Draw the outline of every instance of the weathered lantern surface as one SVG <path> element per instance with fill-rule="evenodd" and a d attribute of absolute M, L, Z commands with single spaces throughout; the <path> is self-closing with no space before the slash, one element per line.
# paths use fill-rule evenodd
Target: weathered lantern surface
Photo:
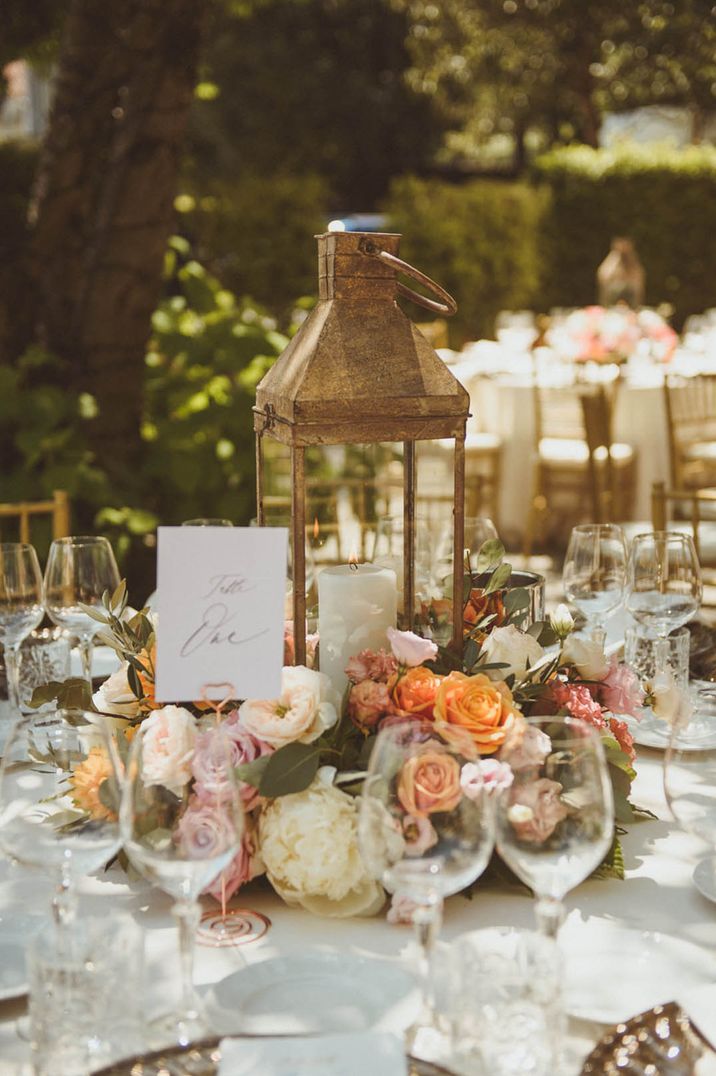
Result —
<path fill-rule="evenodd" d="M 297 662 L 305 661 L 305 549 L 306 497 L 305 448 L 316 445 L 404 442 L 404 591 L 407 614 L 412 617 L 414 594 L 414 531 L 416 486 L 415 441 L 454 438 L 454 508 L 453 640 L 459 640 L 462 632 L 462 551 L 464 527 L 464 442 L 470 397 L 418 329 L 396 305 L 398 292 L 442 314 L 454 313 L 455 303 L 438 285 L 398 259 L 399 234 L 329 233 L 318 236 L 319 302 L 257 389 L 254 424 L 257 437 L 257 494 L 259 523 L 263 524 L 262 438 L 266 435 L 291 447 L 294 630 Z M 416 278 L 440 296 L 437 302 L 411 291 L 396 279 L 398 271 Z"/>

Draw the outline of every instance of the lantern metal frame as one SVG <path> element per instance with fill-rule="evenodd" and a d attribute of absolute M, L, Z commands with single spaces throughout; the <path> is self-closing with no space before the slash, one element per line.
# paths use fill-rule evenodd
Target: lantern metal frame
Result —
<path fill-rule="evenodd" d="M 293 607 L 295 662 L 302 665 L 306 659 L 306 448 L 319 445 L 403 443 L 403 513 L 404 517 L 403 586 L 408 629 L 414 625 L 415 580 L 416 446 L 419 441 L 453 439 L 453 590 L 452 647 L 462 646 L 465 462 L 465 436 L 470 397 L 418 329 L 397 306 L 396 293 L 445 316 L 457 310 L 453 298 L 431 279 L 397 257 L 401 235 L 386 233 L 329 233 L 318 235 L 319 302 L 257 388 L 253 422 L 256 438 L 257 514 L 259 526 L 265 525 L 263 439 L 267 436 L 291 449 L 291 541 L 293 560 Z M 418 281 L 438 297 L 434 300 L 413 291 L 397 279 L 398 271 Z"/>

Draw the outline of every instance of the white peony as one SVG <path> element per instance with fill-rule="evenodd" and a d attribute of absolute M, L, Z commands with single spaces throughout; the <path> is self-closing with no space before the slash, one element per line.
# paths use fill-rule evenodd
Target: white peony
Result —
<path fill-rule="evenodd" d="M 493 680 L 503 680 L 513 673 L 518 681 L 522 679 L 527 671 L 541 659 L 545 652 L 543 648 L 534 638 L 513 625 L 505 627 L 497 627 L 488 635 L 481 652 L 481 659 L 490 662 L 506 663 L 506 668 L 486 670 L 487 675 Z"/>
<path fill-rule="evenodd" d="M 369 874 L 360 854 L 357 835 L 358 817 L 356 800 L 324 781 L 318 776 L 307 790 L 273 799 L 262 811 L 259 822 L 259 846 L 271 884 L 288 904 L 299 905 L 317 915 L 340 917 L 376 914 L 385 900 L 383 889 Z"/>
<path fill-rule="evenodd" d="M 142 775 L 146 786 L 162 785 L 179 796 L 192 776 L 191 766 L 197 735 L 195 718 L 189 711 L 181 707 L 169 705 L 153 712 L 142 724 Z"/>
<path fill-rule="evenodd" d="M 671 669 L 667 668 L 658 674 L 653 680 L 650 690 L 650 702 L 654 716 L 671 724 L 683 726 L 687 724 L 691 717 L 693 710 L 693 706 L 687 693 L 678 686 Z"/>
<path fill-rule="evenodd" d="M 128 663 L 124 661 L 121 666 L 105 680 L 97 691 L 93 694 L 92 698 L 95 708 L 102 713 L 132 718 L 139 715 L 139 704 L 138 700 L 130 688 L 127 677 Z"/>
<path fill-rule="evenodd" d="M 239 709 L 239 724 L 248 732 L 277 749 L 295 741 L 310 743 L 335 724 L 338 719 L 340 700 L 327 675 L 301 666 L 285 666 L 282 672 L 282 689 L 280 699 L 268 700 L 247 699 Z"/>
<path fill-rule="evenodd" d="M 577 670 L 579 676 L 586 680 L 599 681 L 605 677 L 609 669 L 609 663 L 602 644 L 593 640 L 571 635 L 565 641 L 562 651 L 562 662 L 573 665 Z"/>

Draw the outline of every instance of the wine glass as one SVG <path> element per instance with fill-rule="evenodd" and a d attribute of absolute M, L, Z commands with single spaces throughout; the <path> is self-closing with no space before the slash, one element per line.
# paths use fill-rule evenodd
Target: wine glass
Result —
<path fill-rule="evenodd" d="M 113 593 L 121 580 L 111 545 L 106 538 L 95 536 L 71 536 L 54 540 L 50 548 L 45 574 L 45 609 L 53 622 L 78 637 L 83 676 L 91 684 L 92 639 L 103 624 L 91 616 L 82 606 L 102 609 L 102 597 L 105 592 Z"/>
<path fill-rule="evenodd" d="M 33 546 L 25 543 L 0 543 L 0 639 L 4 648 L 10 707 L 14 714 L 20 714 L 20 649 L 22 641 L 39 625 L 44 615 L 42 591 L 42 579 L 36 552 Z"/>
<path fill-rule="evenodd" d="M 563 899 L 568 892 L 585 879 L 599 865 L 611 846 L 614 832 L 613 794 L 602 743 L 597 730 L 578 719 L 567 716 L 528 718 L 526 734 L 513 738 L 501 752 L 501 759 L 511 767 L 514 776 L 512 784 L 499 795 L 496 807 L 496 843 L 499 854 L 507 864 L 535 893 L 538 929 L 547 936 L 555 938 L 564 917 Z"/>
<path fill-rule="evenodd" d="M 0 848 L 9 858 L 21 864 L 52 870 L 58 880 L 52 903 L 53 916 L 61 939 L 67 935 L 64 929 L 75 919 L 77 904 L 75 885 L 77 878 L 101 868 L 118 852 L 121 843 L 118 820 L 119 794 L 117 756 L 112 739 L 112 720 L 98 714 L 77 710 L 58 709 L 24 715 L 14 727 L 5 746 L 0 773 Z"/>
<path fill-rule="evenodd" d="M 181 526 L 218 527 L 233 527 L 234 525 L 232 521 L 225 518 L 206 518 L 202 517 L 188 520 L 182 522 Z"/>
<path fill-rule="evenodd" d="M 436 1027 L 431 958 L 440 928 L 444 897 L 463 889 L 483 874 L 493 847 L 493 805 L 480 777 L 479 760 L 473 741 L 461 729 L 450 728 L 450 740 L 432 723 L 408 719 L 380 730 L 372 751 L 360 801 L 359 820 L 359 846 L 368 870 L 390 891 L 413 907 L 412 918 L 420 948 L 423 1007 L 422 1015 L 407 1035 L 411 1042 L 421 1027 Z"/>
<path fill-rule="evenodd" d="M 664 638 L 673 630 L 685 624 L 698 611 L 702 595 L 702 584 L 700 568 L 692 538 L 682 532 L 658 531 L 636 535 L 632 542 L 628 566 L 627 607 L 634 618 L 656 636 Z"/>
<path fill-rule="evenodd" d="M 563 568 L 563 584 L 566 597 L 587 619 L 587 631 L 595 641 L 604 641 L 604 620 L 616 611 L 623 602 L 627 579 L 627 549 L 625 536 L 621 527 L 613 524 L 587 524 L 574 527 L 571 534 Z"/>
<path fill-rule="evenodd" d="M 197 735 L 191 715 L 185 714 L 186 719 L 173 718 L 171 725 L 149 718 L 134 736 L 127 764 L 120 814 L 120 822 L 124 848 L 135 869 L 174 898 L 173 912 L 178 924 L 182 975 L 182 995 L 179 1009 L 157 1017 L 150 1027 L 158 1045 L 165 1045 L 169 1039 L 183 1046 L 211 1031 L 193 987 L 194 938 L 200 915 L 198 895 L 220 875 L 240 849 L 243 832 L 243 817 L 230 742 L 220 724 Z"/>

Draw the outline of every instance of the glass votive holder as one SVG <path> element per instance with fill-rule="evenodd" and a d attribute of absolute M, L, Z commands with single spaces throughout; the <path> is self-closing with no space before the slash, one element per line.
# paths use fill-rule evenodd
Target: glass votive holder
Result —
<path fill-rule="evenodd" d="M 29 1022 L 33 1067 L 36 1076 L 82 1076 L 117 1059 L 140 1051 L 143 1047 L 142 1007 L 144 956 L 142 930 L 126 913 L 114 913 L 100 918 L 85 918 L 60 929 L 50 923 L 32 938 L 28 948 Z"/>
<path fill-rule="evenodd" d="M 551 1076 L 560 1069 L 566 1022 L 562 1002 L 563 963 L 556 941 L 529 930 L 499 927 L 480 930 L 462 936 L 453 942 L 456 978 L 459 987 L 453 996 L 453 1047 L 458 1060 L 470 1071 L 489 1073 L 493 1076 Z"/>
<path fill-rule="evenodd" d="M 59 628 L 33 630 L 23 642 L 20 649 L 20 701 L 23 712 L 32 712 L 29 705 L 35 689 L 52 681 L 62 681 L 70 677 L 70 661 L 71 649 L 69 636 Z"/>
<path fill-rule="evenodd" d="M 670 670 L 679 689 L 686 690 L 689 678 L 690 633 L 687 627 L 683 627 L 664 638 L 646 634 L 637 627 L 629 627 L 625 632 L 624 663 L 631 667 L 642 683 L 647 681 L 651 682 L 659 671 Z"/>

